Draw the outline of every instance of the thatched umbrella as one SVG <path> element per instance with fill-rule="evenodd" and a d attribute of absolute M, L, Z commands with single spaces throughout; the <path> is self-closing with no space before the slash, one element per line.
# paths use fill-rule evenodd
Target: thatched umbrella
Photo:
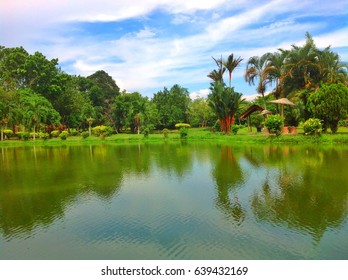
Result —
<path fill-rule="evenodd" d="M 284 116 L 284 105 L 296 106 L 295 105 L 295 104 L 286 98 L 280 98 L 282 99 L 272 100 L 274 101 L 269 101 L 270 103 L 281 104 L 281 114 L 283 118 Z"/>
<path fill-rule="evenodd" d="M 258 115 L 263 115 L 264 116 L 270 114 L 272 114 L 272 112 L 268 110 L 264 109 L 266 110 L 264 110 Z"/>

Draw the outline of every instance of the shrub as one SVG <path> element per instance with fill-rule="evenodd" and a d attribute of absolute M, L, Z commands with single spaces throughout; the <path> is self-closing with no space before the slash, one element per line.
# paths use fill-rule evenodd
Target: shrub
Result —
<path fill-rule="evenodd" d="M 344 127 L 348 127 L 348 120 L 340 120 L 338 124 L 339 126 Z"/>
<path fill-rule="evenodd" d="M 50 135 L 55 138 L 57 138 L 60 134 L 59 130 L 54 130 L 52 131 L 51 131 Z"/>
<path fill-rule="evenodd" d="M 99 137 L 100 136 L 110 136 L 112 134 L 113 130 L 112 128 L 108 126 L 100 125 L 101 126 L 97 126 L 93 128 L 92 127 L 92 132 L 95 136 Z"/>
<path fill-rule="evenodd" d="M 45 132 L 40 132 L 39 135 L 40 138 L 44 140 L 47 140 L 49 138 L 49 134 Z"/>
<path fill-rule="evenodd" d="M 188 134 L 188 129 L 185 127 L 181 127 L 180 130 L 180 138 L 184 139 L 187 138 Z"/>
<path fill-rule="evenodd" d="M 316 118 L 311 118 L 306 121 L 305 122 L 303 126 L 304 134 L 307 135 L 320 135 L 322 131 L 322 124 L 320 120 Z"/>
<path fill-rule="evenodd" d="M 70 129 L 70 135 L 75 136 L 77 136 L 79 133 L 77 129 Z"/>
<path fill-rule="evenodd" d="M 235 136 L 237 134 L 239 129 L 240 129 L 240 126 L 238 125 L 232 125 L 231 130 L 232 128 L 232 132 Z"/>
<path fill-rule="evenodd" d="M 182 128 L 190 128 L 191 127 L 190 124 L 184 123 L 178 123 L 174 126 L 179 129 Z"/>
<path fill-rule="evenodd" d="M 30 137 L 30 133 L 28 132 L 17 132 L 16 134 L 18 138 L 19 139 L 24 140 L 28 140 Z"/>
<path fill-rule="evenodd" d="M 284 124 L 284 122 L 283 118 L 279 115 L 272 115 L 268 116 L 265 122 L 265 126 L 269 129 L 270 132 L 275 133 L 278 137 L 281 133 L 281 131 Z"/>
<path fill-rule="evenodd" d="M 82 138 L 85 139 L 89 137 L 89 132 L 87 131 L 83 131 L 81 134 Z"/>
<path fill-rule="evenodd" d="M 214 131 L 219 131 L 220 132 L 221 131 L 220 122 L 218 119 L 215 123 L 214 127 L 212 127 L 216 130 Z"/>
<path fill-rule="evenodd" d="M 170 131 L 166 128 L 165 127 L 162 131 L 163 134 L 165 138 L 168 138 L 169 132 Z"/>
<path fill-rule="evenodd" d="M 39 133 L 37 132 L 33 133 L 35 132 L 31 132 L 30 134 L 30 138 L 32 138 L 33 140 L 35 134 L 35 138 L 39 138 Z"/>
<path fill-rule="evenodd" d="M 13 135 L 13 131 L 9 129 L 4 129 L 4 131 L 3 131 L 5 136 L 8 138 L 9 138 Z"/>
<path fill-rule="evenodd" d="M 150 129 L 147 127 L 145 127 L 142 131 L 143 134 L 145 138 L 148 138 L 150 133 Z"/>
<path fill-rule="evenodd" d="M 66 140 L 68 136 L 68 132 L 66 131 L 62 131 L 62 133 L 60 133 L 59 138 L 60 136 L 61 140 Z"/>

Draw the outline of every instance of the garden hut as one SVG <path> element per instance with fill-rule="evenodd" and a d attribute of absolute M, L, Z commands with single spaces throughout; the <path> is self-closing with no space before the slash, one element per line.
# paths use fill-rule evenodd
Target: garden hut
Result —
<path fill-rule="evenodd" d="M 269 101 L 270 103 L 281 104 L 281 116 L 284 117 L 284 105 L 296 106 L 295 105 L 295 104 L 286 98 L 280 98 L 280 99 Z"/>
<path fill-rule="evenodd" d="M 260 112 L 264 111 L 264 108 L 258 105 L 254 104 L 255 105 L 250 106 L 247 110 L 240 115 L 240 119 L 244 119 L 247 118 L 248 130 L 249 131 L 251 131 L 251 124 L 250 115 L 256 111 L 260 111 Z"/>

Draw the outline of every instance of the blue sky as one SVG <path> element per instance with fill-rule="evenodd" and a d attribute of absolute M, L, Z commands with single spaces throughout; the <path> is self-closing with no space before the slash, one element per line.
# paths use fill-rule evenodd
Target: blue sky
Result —
<path fill-rule="evenodd" d="M 39 51 L 49 58 L 58 58 L 61 69 L 66 73 L 87 76 L 99 70 L 104 70 L 109 73 L 120 87 L 130 92 L 139 91 L 142 95 L 150 97 L 165 86 L 169 88 L 174 84 L 178 84 L 188 89 L 192 97 L 207 95 L 210 81 L 207 74 L 216 67 L 212 57 L 226 57 L 231 53 L 244 59 L 243 63 L 234 71 L 232 83 L 235 89 L 249 98 L 255 95 L 255 86 L 249 86 L 244 80 L 245 63 L 249 57 L 275 51 L 279 48 L 289 49 L 292 44 L 300 45 L 304 43 L 307 30 L 313 36 L 317 47 L 322 48 L 329 46 L 340 55 L 342 60 L 348 62 L 348 0 L 317 1 L 303 0 L 299 1 L 285 0 L 266 1 L 256 0 L 123 0 L 0 0 L 0 45 L 7 47 L 22 46 L 31 53 Z"/>

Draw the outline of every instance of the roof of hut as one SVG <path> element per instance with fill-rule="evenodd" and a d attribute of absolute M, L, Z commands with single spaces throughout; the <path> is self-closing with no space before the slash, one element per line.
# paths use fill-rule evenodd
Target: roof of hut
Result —
<path fill-rule="evenodd" d="M 264 109 L 264 108 L 258 105 L 254 104 L 255 105 L 250 106 L 246 111 L 241 114 L 240 119 L 243 119 L 247 117 L 251 114 L 256 111 L 261 111 L 261 113 Z"/>

